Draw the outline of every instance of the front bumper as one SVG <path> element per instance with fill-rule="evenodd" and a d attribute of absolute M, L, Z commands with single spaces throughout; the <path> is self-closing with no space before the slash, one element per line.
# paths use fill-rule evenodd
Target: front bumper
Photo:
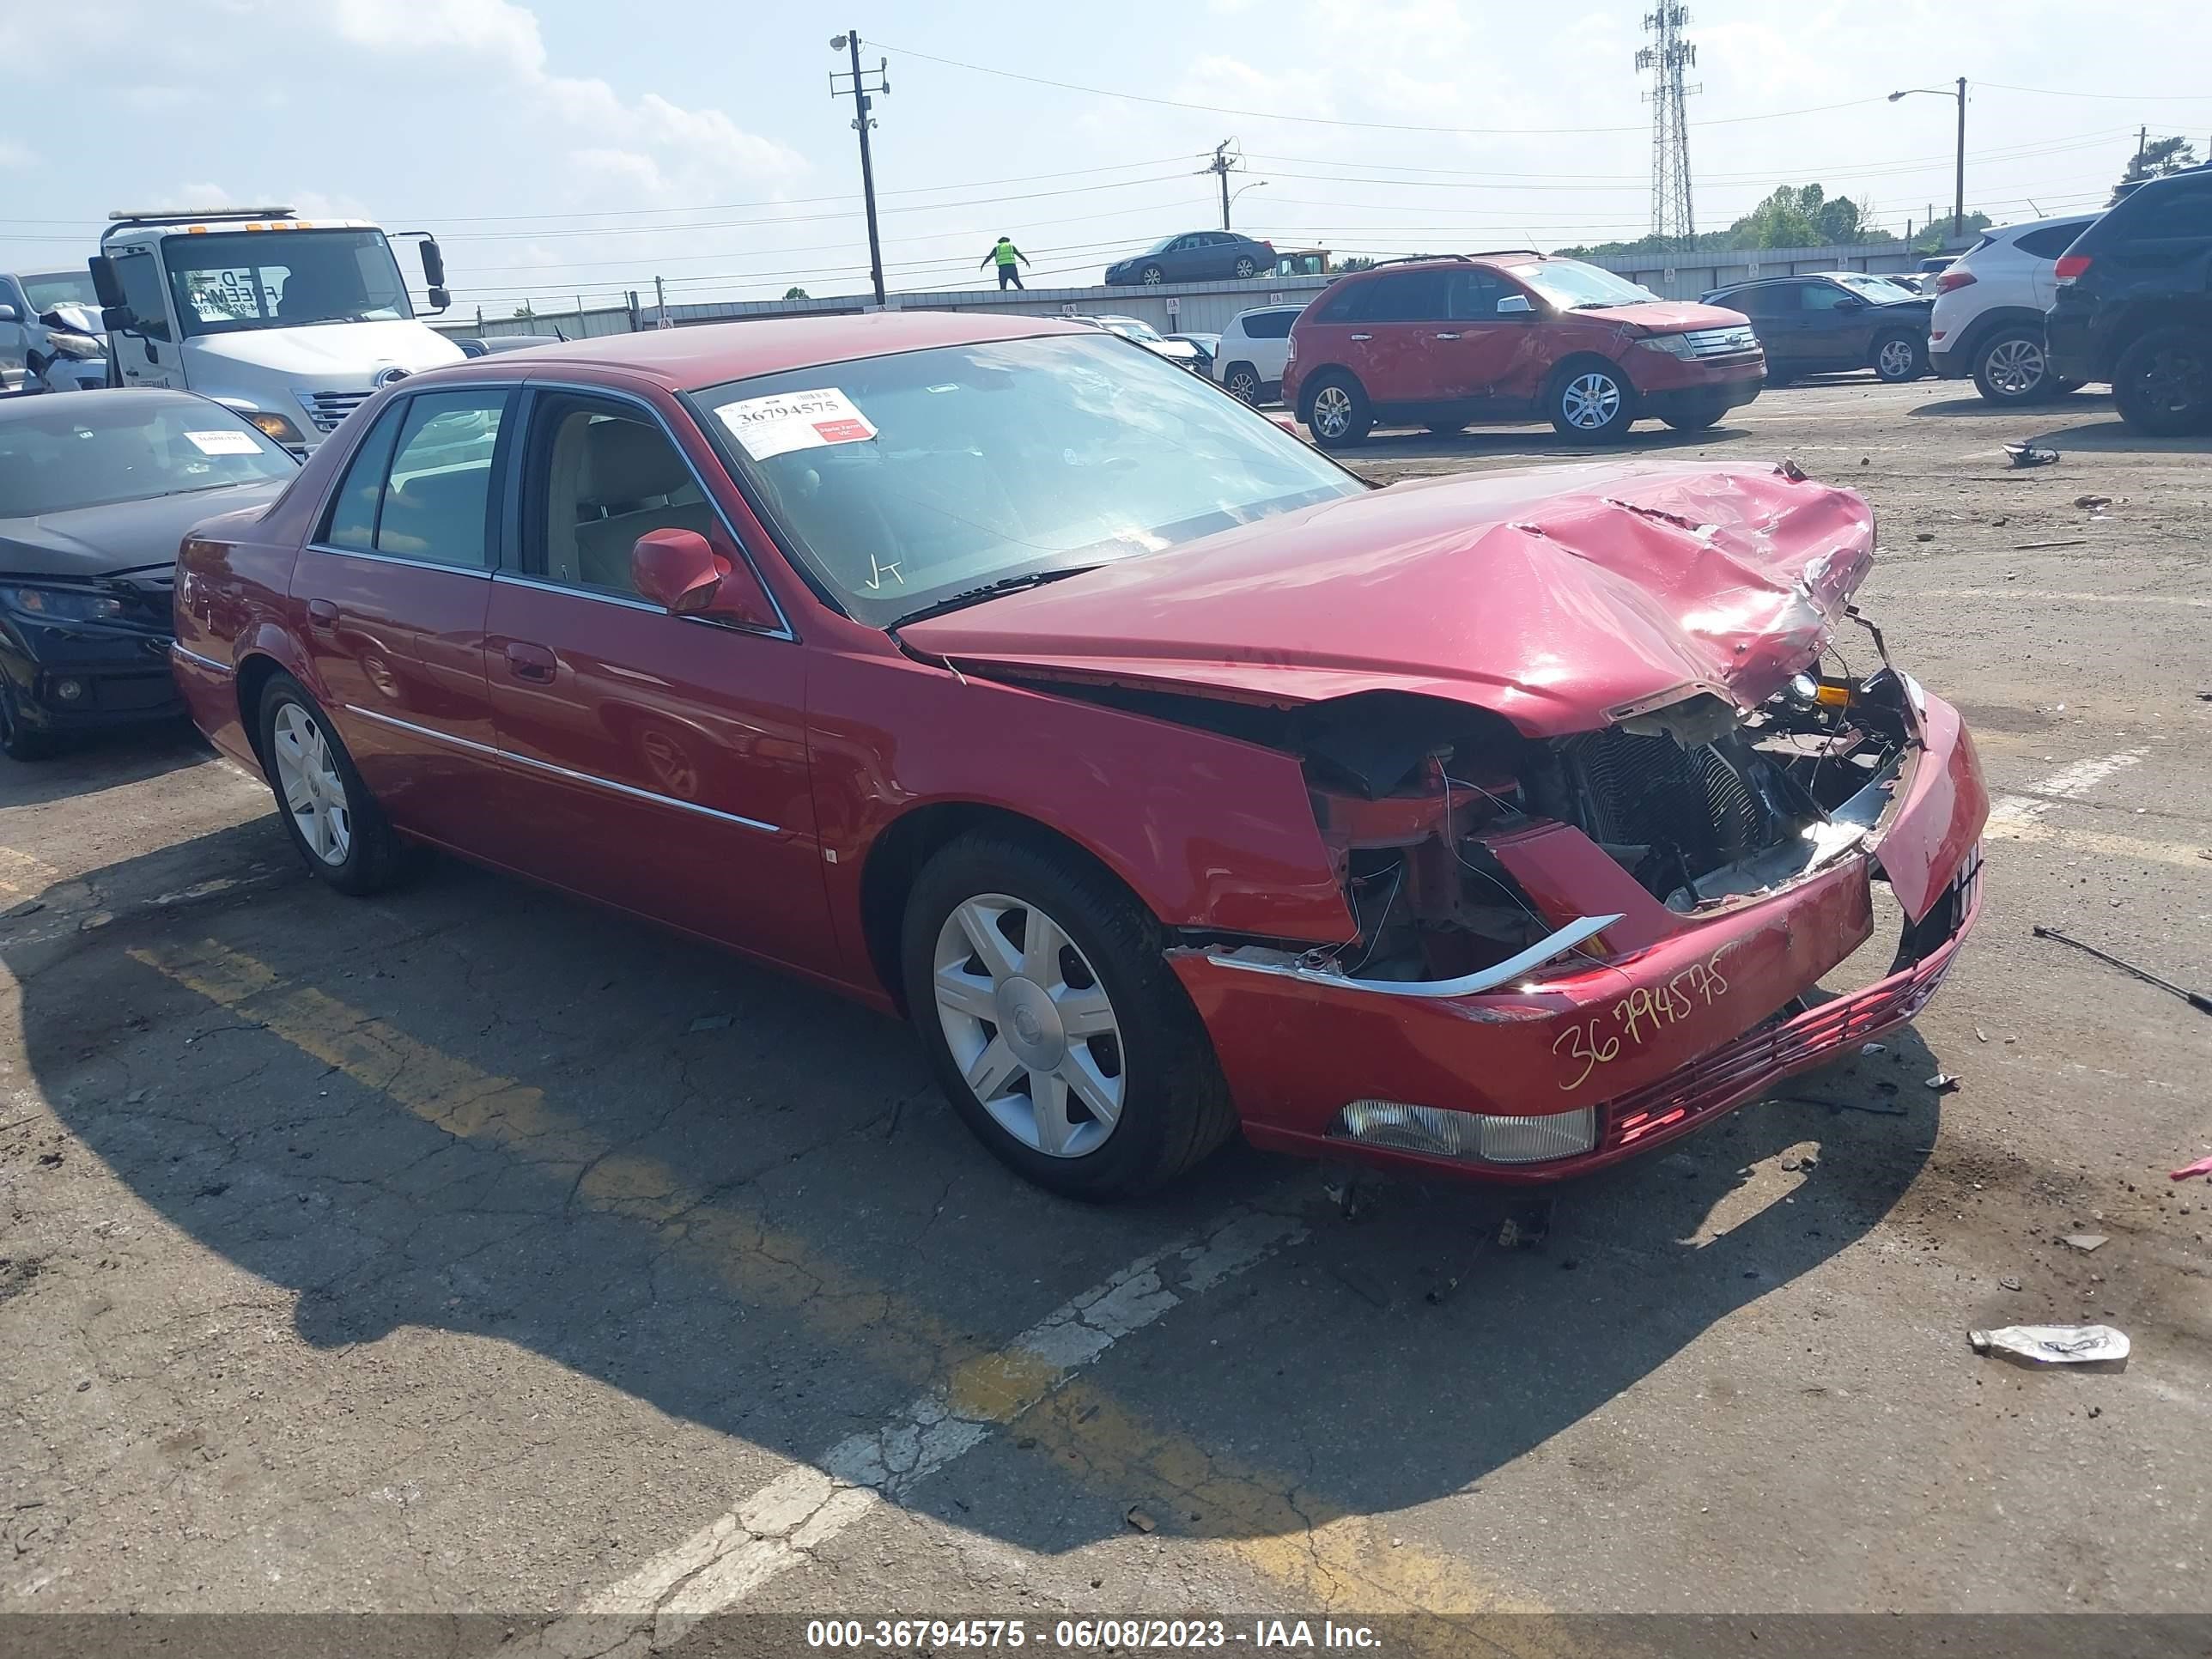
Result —
<path fill-rule="evenodd" d="M 0 646 L 0 675 L 4 675 L 15 697 L 17 716 L 27 729 L 60 735 L 164 720 L 181 716 L 185 709 L 168 665 L 168 637 L 115 631 L 82 634 L 56 629 L 22 628 Z M 75 696 L 63 695 L 74 685 Z"/>
<path fill-rule="evenodd" d="M 1570 957 L 1571 970 L 1462 996 L 1394 995 L 1230 963 L 1219 949 L 1171 951 L 1169 958 L 1209 1030 L 1250 1140 L 1263 1147 L 1480 1180 L 1541 1182 L 1579 1175 L 1659 1146 L 1920 1012 L 1940 982 L 1979 910 L 1978 840 L 1988 804 L 1971 740 L 1949 707 L 1929 696 L 1920 749 L 1875 836 L 1842 862 L 1699 922 L 1638 915 L 1618 935 L 1644 941 L 1595 962 Z M 1378 1101 L 1498 1118 L 1593 1113 L 1586 1149 L 1538 1162 L 1494 1164 L 1353 1140 L 1334 1131 L 1347 1104 Z M 1910 920 L 1891 973 L 1863 990 L 1823 1000 L 1816 984 L 1872 934 L 1871 881 L 1878 860 Z M 1663 911 L 1578 832 L 1556 825 L 1526 844 L 1554 876 L 1580 865 L 1592 877 L 1582 906 L 1592 914 L 1634 908 L 1621 886 Z M 1568 926 L 1557 882 L 1522 878 L 1550 924 Z"/>
<path fill-rule="evenodd" d="M 1640 412 L 1657 418 L 1672 414 L 1693 414 L 1730 410 L 1753 402 L 1764 387 L 1765 379 L 1763 368 L 1751 376 L 1707 384 L 1647 391 L 1642 393 Z"/>

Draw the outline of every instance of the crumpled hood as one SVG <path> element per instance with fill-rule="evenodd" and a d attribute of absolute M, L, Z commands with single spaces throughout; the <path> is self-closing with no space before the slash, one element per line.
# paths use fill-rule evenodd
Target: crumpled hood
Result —
<path fill-rule="evenodd" d="M 394 366 L 411 373 L 465 360 L 459 347 L 416 320 L 392 319 L 357 323 L 339 323 L 255 330 L 193 337 L 187 344 L 193 352 L 245 366 L 270 370 L 289 375 L 316 377 L 337 390 L 366 389 L 378 369 Z"/>
<path fill-rule="evenodd" d="M 1661 333 L 1743 326 L 1748 319 L 1741 312 L 1698 302 L 1663 301 L 1641 302 L 1575 311 L 1572 317 L 1625 325 L 1654 333 Z"/>
<path fill-rule="evenodd" d="M 1772 468 L 1607 464 L 1412 482 L 1285 514 L 900 628 L 909 647 L 977 671 L 1197 690 L 1285 706 L 1384 689 L 1448 698 L 1496 711 L 1532 738 L 1593 730 L 1628 712 L 1705 690 L 1754 707 L 1816 656 L 1872 563 L 1873 516 L 1861 496 Z"/>
<path fill-rule="evenodd" d="M 0 518 L 0 574 L 89 580 L 154 565 L 173 565 L 185 534 L 202 521 L 242 508 L 264 509 L 289 485 L 288 478 L 93 506 L 27 518 Z"/>

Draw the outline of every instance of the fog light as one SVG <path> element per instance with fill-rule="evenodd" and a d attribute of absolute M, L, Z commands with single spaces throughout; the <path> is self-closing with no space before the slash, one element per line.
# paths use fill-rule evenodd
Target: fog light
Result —
<path fill-rule="evenodd" d="M 1569 1157 L 1591 1151 L 1596 1139 L 1596 1113 L 1594 1106 L 1536 1116 L 1473 1114 L 1379 1099 L 1350 1102 L 1339 1114 L 1330 1133 L 1365 1144 L 1430 1155 L 1498 1164 L 1525 1164 Z"/>
<path fill-rule="evenodd" d="M 54 685 L 54 694 L 58 700 L 64 702 L 76 702 L 82 696 L 84 689 L 82 683 L 73 678 L 64 678 L 57 681 Z"/>

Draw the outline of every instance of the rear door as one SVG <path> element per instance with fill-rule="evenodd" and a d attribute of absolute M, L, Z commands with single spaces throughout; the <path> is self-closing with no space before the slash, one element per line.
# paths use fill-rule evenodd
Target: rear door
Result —
<path fill-rule="evenodd" d="M 805 729 L 805 652 L 787 628 L 750 629 L 669 613 L 641 596 L 631 578 L 630 548 L 647 532 L 672 527 L 698 531 L 735 564 L 747 556 L 659 410 L 642 401 L 596 389 L 533 387 L 526 440 L 518 448 L 514 557 L 491 583 L 487 658 L 499 747 L 513 768 L 519 805 L 507 835 L 524 867 L 573 890 L 806 969 L 837 970 L 811 804 Z"/>
<path fill-rule="evenodd" d="M 1382 404 L 1418 405 L 1451 400 L 1455 396 L 1446 348 L 1455 348 L 1462 337 L 1449 318 L 1449 270 L 1438 267 L 1393 271 L 1372 281 L 1361 327 L 1352 337 L 1364 346 L 1368 367 L 1360 376 L 1371 400 Z"/>
<path fill-rule="evenodd" d="M 295 568 L 290 595 L 301 612 L 313 672 L 362 776 L 381 807 L 400 830 L 504 861 L 500 834 L 502 805 L 484 662 L 484 629 L 495 549 L 492 487 L 514 392 L 507 386 L 472 386 L 399 398 L 386 406 L 361 444 Z"/>

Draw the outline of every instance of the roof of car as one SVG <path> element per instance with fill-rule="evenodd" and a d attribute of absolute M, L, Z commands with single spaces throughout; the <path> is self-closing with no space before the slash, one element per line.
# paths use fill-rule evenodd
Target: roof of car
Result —
<path fill-rule="evenodd" d="M 0 422 L 67 409 L 92 412 L 101 409 L 124 416 L 131 407 L 188 404 L 220 407 L 214 400 L 195 392 L 166 387 L 126 387 L 13 396 L 0 399 Z"/>
<path fill-rule="evenodd" d="M 647 331 L 530 348 L 527 356 L 535 368 L 560 363 L 627 369 L 687 389 L 834 362 L 933 348 L 1076 332 L 1078 326 L 1061 319 L 994 313 L 888 311 L 844 316 L 786 317 Z M 440 374 L 514 372 L 493 358 L 476 359 Z"/>

